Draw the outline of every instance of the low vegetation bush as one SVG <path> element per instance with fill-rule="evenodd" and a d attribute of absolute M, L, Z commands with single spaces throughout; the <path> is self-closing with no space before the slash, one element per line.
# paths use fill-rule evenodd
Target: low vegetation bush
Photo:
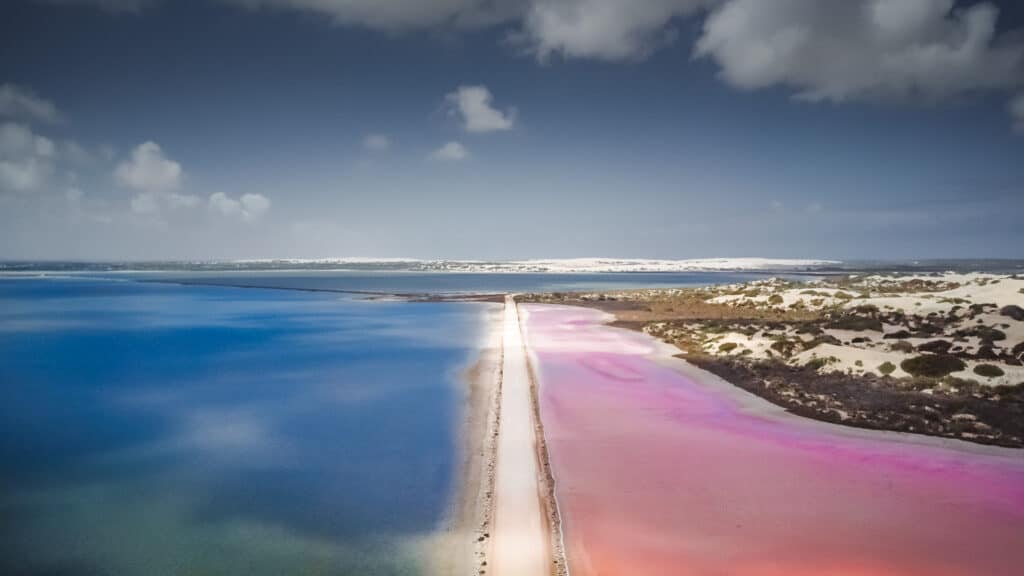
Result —
<path fill-rule="evenodd" d="M 887 376 L 891 374 L 896 370 L 896 366 L 891 362 L 887 361 L 882 364 L 878 366 L 878 370 L 882 375 Z"/>
<path fill-rule="evenodd" d="M 1000 310 L 1000 314 L 1014 319 L 1018 321 L 1024 321 L 1024 308 L 1016 305 L 1007 305 Z"/>
<path fill-rule="evenodd" d="M 817 371 L 828 364 L 828 360 L 824 358 L 814 358 L 810 360 L 805 364 L 806 368 Z"/>
<path fill-rule="evenodd" d="M 957 357 L 940 354 L 929 354 L 914 357 L 904 360 L 900 365 L 903 370 L 909 374 L 916 376 L 935 378 L 939 378 L 965 369 L 967 365 Z"/>
<path fill-rule="evenodd" d="M 877 318 L 869 315 L 845 314 L 831 320 L 828 328 L 856 331 L 882 331 L 882 322 Z"/>
<path fill-rule="evenodd" d="M 981 376 L 990 378 L 1002 376 L 1004 375 L 1004 371 L 998 366 L 990 364 L 980 364 L 974 367 L 973 372 Z"/>
<path fill-rule="evenodd" d="M 784 300 L 782 296 L 777 294 L 773 294 L 775 295 L 770 296 L 768 300 L 768 304 L 773 305 L 777 305 L 782 304 Z"/>
<path fill-rule="evenodd" d="M 893 342 L 890 346 L 891 350 L 901 352 L 909 353 L 914 351 L 914 346 L 909 342 L 900 340 Z"/>
<path fill-rule="evenodd" d="M 941 339 L 924 343 L 918 346 L 916 350 L 923 352 L 927 352 L 940 354 L 944 354 L 948 352 L 952 345 L 952 343 Z"/>
<path fill-rule="evenodd" d="M 727 353 L 737 348 L 738 344 L 734 342 L 725 342 L 718 347 L 719 352 Z"/>

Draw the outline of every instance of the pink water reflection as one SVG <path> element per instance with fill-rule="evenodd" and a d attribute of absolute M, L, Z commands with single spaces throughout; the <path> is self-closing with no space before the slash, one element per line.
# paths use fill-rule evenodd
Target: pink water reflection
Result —
<path fill-rule="evenodd" d="M 527 333 L 541 379 L 541 407 L 566 535 L 566 546 L 573 576 L 627 574 L 652 575 L 852 575 L 1024 575 L 1024 452 L 980 449 L 948 441 L 856 431 L 805 420 L 765 408 L 729 387 L 699 382 L 655 359 L 656 342 L 640 334 L 601 326 L 601 313 L 581 308 L 528 306 Z"/>

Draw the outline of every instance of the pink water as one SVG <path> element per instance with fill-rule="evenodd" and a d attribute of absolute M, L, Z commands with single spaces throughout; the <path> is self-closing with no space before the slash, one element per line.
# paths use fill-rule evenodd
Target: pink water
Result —
<path fill-rule="evenodd" d="M 572 576 L 632 574 L 645 575 L 741 575 L 745 576 L 1024 575 L 1024 452 L 978 448 L 961 443 L 886 433 L 870 433 L 809 421 L 773 410 L 727 386 L 696 380 L 655 359 L 656 343 L 642 334 L 601 326 L 602 314 L 582 308 L 527 306 L 527 335 L 541 382 L 541 409 L 565 532 L 565 542 Z"/>

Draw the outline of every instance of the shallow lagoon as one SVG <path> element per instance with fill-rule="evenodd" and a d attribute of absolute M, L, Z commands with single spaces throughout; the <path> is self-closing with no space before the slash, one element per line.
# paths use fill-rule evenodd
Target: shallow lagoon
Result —
<path fill-rule="evenodd" d="M 373 302 L 336 294 L 77 279 L 0 279 L 0 384 L 0 572 L 30 574 L 419 574 L 415 548 L 441 521 L 451 493 L 456 450 L 455 425 L 461 392 L 454 377 L 476 347 L 482 304 Z"/>

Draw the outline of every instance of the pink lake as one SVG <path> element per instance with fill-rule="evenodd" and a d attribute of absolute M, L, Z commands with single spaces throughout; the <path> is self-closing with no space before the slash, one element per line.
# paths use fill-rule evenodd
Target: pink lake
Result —
<path fill-rule="evenodd" d="M 604 314 L 584 308 L 528 305 L 525 309 L 527 338 L 540 381 L 541 411 L 564 529 L 565 545 L 572 576 L 635 574 L 643 575 L 846 576 L 915 575 L 1024 575 L 1024 452 L 910 435 L 864 431 L 820 423 L 793 416 L 668 356 L 663 345 L 642 334 L 603 326 Z"/>

